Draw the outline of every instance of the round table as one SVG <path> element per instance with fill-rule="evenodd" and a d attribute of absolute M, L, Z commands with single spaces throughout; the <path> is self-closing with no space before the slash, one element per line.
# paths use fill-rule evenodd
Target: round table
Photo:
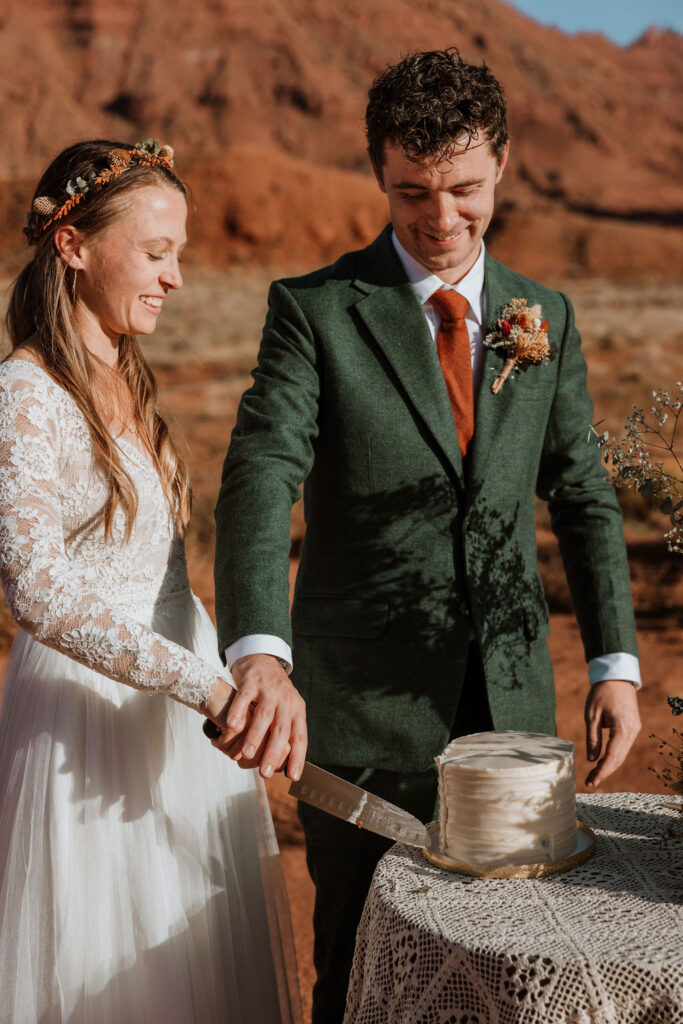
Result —
<path fill-rule="evenodd" d="M 577 797 L 577 815 L 596 835 L 596 853 L 587 863 L 561 875 L 525 880 L 476 879 L 447 872 L 429 864 L 418 849 L 396 844 L 377 866 L 358 932 L 344 1024 L 683 1024 L 683 821 L 675 796 L 634 794 L 593 794 Z"/>

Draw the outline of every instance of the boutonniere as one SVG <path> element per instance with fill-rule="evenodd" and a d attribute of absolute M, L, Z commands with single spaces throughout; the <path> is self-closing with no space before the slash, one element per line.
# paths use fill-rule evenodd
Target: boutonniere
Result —
<path fill-rule="evenodd" d="M 529 366 L 549 362 L 552 356 L 547 334 L 548 320 L 543 320 L 540 303 L 529 307 L 525 298 L 515 298 L 505 307 L 493 330 L 485 338 L 484 346 L 501 352 L 507 357 L 504 366 L 492 385 L 492 393 L 497 394 L 513 370 L 524 370 Z"/>

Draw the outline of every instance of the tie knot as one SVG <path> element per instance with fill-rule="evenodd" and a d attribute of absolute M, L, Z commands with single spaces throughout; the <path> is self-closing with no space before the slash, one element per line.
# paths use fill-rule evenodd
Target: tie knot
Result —
<path fill-rule="evenodd" d="M 464 319 L 469 305 L 467 299 L 456 291 L 452 289 L 445 289 L 441 288 L 432 295 L 429 300 L 430 304 L 435 307 L 441 316 L 442 320 L 451 322 Z"/>

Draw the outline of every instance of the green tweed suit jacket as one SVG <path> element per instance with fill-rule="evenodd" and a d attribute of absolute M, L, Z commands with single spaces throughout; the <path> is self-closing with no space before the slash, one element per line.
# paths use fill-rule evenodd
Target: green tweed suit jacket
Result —
<path fill-rule="evenodd" d="M 549 502 L 587 658 L 620 651 L 637 653 L 627 564 L 619 509 L 596 447 L 587 442 L 593 407 L 586 389 L 586 370 L 569 300 L 486 257 L 485 282 L 488 325 L 495 323 L 503 306 L 517 296 L 541 303 L 555 357 L 550 363 L 528 368 L 494 395 L 490 387 L 504 359 L 488 349 L 476 402 L 474 437 L 464 472 L 447 391 L 422 309 L 395 253 L 389 226 L 367 249 L 343 255 L 336 264 L 307 276 L 274 283 L 253 386 L 243 396 L 225 465 L 217 508 L 216 605 L 220 651 L 245 634 L 267 633 L 293 643 L 294 682 L 307 703 L 311 759 L 321 763 L 356 765 L 410 772 L 427 768 L 446 744 L 459 700 L 470 635 L 476 635 L 482 654 L 494 727 L 554 733 L 554 682 L 547 644 L 548 611 L 538 573 L 534 518 L 535 494 Z M 307 527 L 290 621 L 288 594 L 289 513 L 303 483 Z"/>

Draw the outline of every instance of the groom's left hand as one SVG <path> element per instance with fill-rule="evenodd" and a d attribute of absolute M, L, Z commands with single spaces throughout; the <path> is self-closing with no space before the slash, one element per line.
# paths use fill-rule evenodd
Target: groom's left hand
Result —
<path fill-rule="evenodd" d="M 226 724 L 233 731 L 245 731 L 240 742 L 233 742 L 230 754 L 236 761 L 258 762 L 261 776 L 268 779 L 287 762 L 288 776 L 294 781 L 299 778 L 303 769 L 307 744 L 305 703 L 276 658 L 266 654 L 253 654 L 239 659 L 230 667 L 238 692 L 231 703 Z"/>
<path fill-rule="evenodd" d="M 597 787 L 623 763 L 641 727 L 636 689 L 631 682 L 623 680 L 604 680 L 592 686 L 586 702 L 585 711 L 587 755 L 589 761 L 599 761 L 586 777 L 586 785 L 592 788 Z M 607 729 L 609 733 L 604 753 L 601 759 L 603 729 Z"/>

